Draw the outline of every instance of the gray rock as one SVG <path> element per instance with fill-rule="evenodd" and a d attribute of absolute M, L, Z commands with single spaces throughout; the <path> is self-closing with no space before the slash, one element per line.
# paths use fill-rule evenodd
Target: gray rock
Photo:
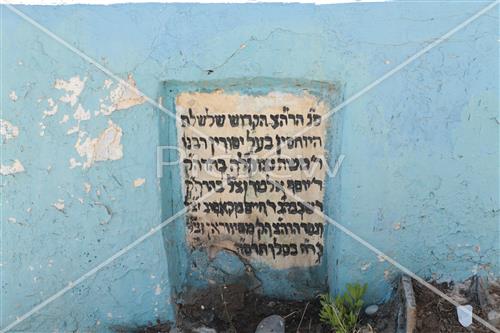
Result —
<path fill-rule="evenodd" d="M 278 315 L 272 315 L 265 318 L 259 323 L 255 332 L 256 333 L 284 333 L 285 331 L 285 322 L 284 318 Z"/>
<path fill-rule="evenodd" d="M 489 322 L 495 326 L 499 325 L 500 323 L 500 312 L 493 310 L 492 310 L 488 312 L 487 317 Z"/>
<path fill-rule="evenodd" d="M 376 305 L 371 305 L 365 308 L 365 312 L 368 316 L 372 316 L 377 313 L 378 309 L 378 306 Z"/>
<path fill-rule="evenodd" d="M 218 332 L 214 329 L 203 326 L 198 328 L 197 328 L 192 331 L 195 333 L 216 333 Z"/>

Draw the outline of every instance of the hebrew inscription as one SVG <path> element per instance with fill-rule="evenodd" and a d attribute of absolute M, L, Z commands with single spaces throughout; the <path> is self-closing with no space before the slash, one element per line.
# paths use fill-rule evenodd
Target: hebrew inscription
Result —
<path fill-rule="evenodd" d="M 323 242 L 324 222 L 310 207 L 323 212 L 323 201 L 326 165 L 325 154 L 325 124 L 322 118 L 327 113 L 327 105 L 316 97 L 307 93 L 299 94 L 272 92 L 266 95 L 245 95 L 218 90 L 210 93 L 182 93 L 176 96 L 176 109 L 181 118 L 178 125 L 179 147 L 183 150 L 182 163 L 184 204 L 190 206 L 187 218 L 187 240 L 192 247 L 203 247 L 208 249 L 227 248 L 252 262 L 260 262 L 279 269 L 294 267 L 306 267 L 319 264 L 323 254 Z M 307 205 L 290 194 L 300 197 Z"/>

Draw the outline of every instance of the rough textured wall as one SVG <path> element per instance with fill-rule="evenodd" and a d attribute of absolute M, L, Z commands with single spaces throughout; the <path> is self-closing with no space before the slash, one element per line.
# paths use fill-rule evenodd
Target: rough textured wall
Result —
<path fill-rule="evenodd" d="M 159 112 L 136 96 L 123 95 L 116 83 L 99 70 L 3 7 L 2 54 L 2 167 L 2 327 L 160 223 L 163 202 L 156 174 L 156 146 L 159 140 Z M 461 279 L 475 272 L 498 274 L 498 97 L 498 10 L 494 9 L 339 112 L 343 122 L 341 150 L 345 157 L 338 178 L 340 189 L 326 196 L 335 219 L 421 275 L 443 279 Z M 33 7 L 17 7 L 122 78 L 131 77 L 142 91 L 152 97 L 158 96 L 160 82 L 167 80 L 191 81 L 247 77 L 295 78 L 341 82 L 346 99 L 478 11 L 485 3 L 410 3 L 350 4 L 330 6 L 285 5 L 150 5 Z M 166 234 L 156 234 L 18 326 L 21 331 L 109 330 L 111 324 L 141 325 L 155 318 L 172 319 L 174 310 L 170 302 L 170 274 L 175 268 L 166 256 Z M 332 230 L 325 241 L 331 290 L 341 289 L 346 282 L 361 280 L 368 282 L 372 299 L 385 297 L 393 270 L 345 235 Z M 270 281 L 270 289 L 279 288 L 279 283 Z"/>

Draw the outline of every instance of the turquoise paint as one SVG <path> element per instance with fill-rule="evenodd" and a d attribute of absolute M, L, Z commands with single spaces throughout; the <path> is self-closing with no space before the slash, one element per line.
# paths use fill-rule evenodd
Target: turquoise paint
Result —
<path fill-rule="evenodd" d="M 338 113 L 341 129 L 328 134 L 341 145 L 330 153 L 346 155 L 332 192 L 325 198 L 335 219 L 422 276 L 460 280 L 476 272 L 499 276 L 498 81 L 498 8 L 494 9 Z M 76 157 L 74 136 L 65 135 L 69 125 L 57 124 L 63 114 L 73 112 L 61 105 L 57 117 L 45 119 L 45 135 L 41 138 L 39 123 L 48 97 L 58 98 L 63 93 L 53 88 L 54 79 L 67 79 L 77 75 L 89 77 L 80 100 L 86 109 L 97 111 L 105 75 L 3 7 L 1 117 L 19 127 L 20 136 L 2 145 L 2 164 L 16 158 L 22 162 L 27 172 L 2 177 L 2 327 L 151 229 L 180 207 L 177 193 L 156 180 L 156 146 L 166 138 L 161 126 L 173 126 L 170 118 L 163 123 L 159 111 L 146 104 L 80 123 L 93 138 L 103 131 L 109 118 L 123 129 L 123 159 L 97 163 L 89 170 L 69 169 L 69 158 Z M 198 81 L 264 77 L 337 82 L 346 99 L 484 7 L 486 3 L 400 2 L 325 6 L 301 5 L 147 5 L 16 7 L 21 10 L 122 77 L 132 74 L 141 90 L 153 97 L 160 96 L 161 81 Z M 19 331 L 32 332 L 83 330 L 109 331 L 113 325 L 138 326 L 157 319 L 173 319 L 175 297 L 189 268 L 181 237 L 183 232 L 181 218 L 15 328 Z M 370 300 L 384 299 L 390 287 L 383 274 L 394 274 L 392 269 L 348 237 L 330 228 L 326 239 L 328 286 L 336 293 L 349 281 L 368 281 Z M 232 259 L 221 257 L 210 267 L 239 273 L 239 264 L 222 265 Z M 270 278 L 267 292 L 278 292 L 281 282 Z M 50 205 L 64 198 L 64 214 Z M 133 188 L 133 179 L 146 178 L 145 186 Z M 12 89 L 20 97 L 15 103 L 7 97 Z M 92 192 L 85 193 L 82 183 L 92 183 Z M 110 221 L 106 209 L 95 201 L 106 205 L 113 211 Z M 19 224 L 7 221 L 13 216 Z"/>

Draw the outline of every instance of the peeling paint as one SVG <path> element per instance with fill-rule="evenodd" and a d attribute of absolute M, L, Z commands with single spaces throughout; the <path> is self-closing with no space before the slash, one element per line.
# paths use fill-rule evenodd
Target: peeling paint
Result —
<path fill-rule="evenodd" d="M 70 164 L 70 169 L 72 169 L 78 166 L 80 166 L 83 164 L 79 162 L 77 162 L 75 158 L 70 158 L 69 162 Z"/>
<path fill-rule="evenodd" d="M 52 108 L 49 110 L 44 110 L 43 113 L 44 114 L 43 118 L 49 117 L 55 115 L 58 111 L 58 106 L 51 97 L 47 100 L 49 108 Z"/>
<path fill-rule="evenodd" d="M 134 187 L 138 187 L 142 186 L 145 182 L 146 181 L 145 178 L 138 178 L 133 181 L 133 185 Z"/>
<path fill-rule="evenodd" d="M 91 117 L 91 115 L 89 111 L 85 111 L 85 110 L 81 104 L 78 104 L 78 106 L 76 110 L 73 115 L 73 118 L 79 121 L 89 120 Z"/>
<path fill-rule="evenodd" d="M 39 122 L 40 131 L 39 135 L 42 136 L 44 136 L 45 132 L 46 126 L 43 122 Z"/>
<path fill-rule="evenodd" d="M 60 199 L 58 199 L 58 201 L 52 204 L 54 205 L 51 205 L 54 207 L 58 210 L 62 212 L 63 212 L 65 207 L 64 200 Z"/>
<path fill-rule="evenodd" d="M 19 173 L 26 171 L 20 161 L 16 159 L 11 165 L 5 165 L 1 164 L 0 169 L 0 174 L 5 176 L 7 175 L 11 175 Z"/>
<path fill-rule="evenodd" d="M 75 148 L 79 155 L 86 158 L 86 160 L 83 164 L 83 169 L 90 168 L 96 161 L 117 160 L 123 158 L 123 152 L 121 143 L 122 129 L 111 121 L 108 121 L 108 128 L 102 132 L 98 138 L 93 138 L 87 137 L 82 143 L 82 138 L 79 137 L 77 143 L 75 144 Z"/>
<path fill-rule="evenodd" d="M 86 182 L 85 184 L 84 182 L 84 191 L 87 193 L 89 193 L 91 189 L 91 184 Z"/>
<path fill-rule="evenodd" d="M 69 120 L 69 116 L 65 114 L 64 116 L 63 114 L 63 118 L 59 121 L 59 124 L 63 124 L 67 122 Z"/>
<path fill-rule="evenodd" d="M 67 130 L 66 134 L 69 135 L 76 133 L 78 133 L 80 129 L 79 125 L 75 125 L 77 126 L 72 127 Z"/>
<path fill-rule="evenodd" d="M 5 120 L 1 119 L 0 120 L 0 133 L 2 140 L 2 142 L 6 142 L 8 140 L 16 138 L 19 134 L 19 129 L 11 123 Z"/>
<path fill-rule="evenodd" d="M 15 91 L 11 91 L 9 95 L 9 97 L 13 102 L 14 100 L 14 102 L 18 100 L 18 97 Z"/>
<path fill-rule="evenodd" d="M 130 88 L 126 85 L 120 82 L 116 88 L 110 92 L 109 99 L 112 104 L 107 106 L 105 103 L 101 103 L 100 112 L 105 115 L 109 115 L 115 111 L 124 110 L 137 105 L 143 104 L 145 101 L 145 97 L 139 94 L 138 91 Z M 136 87 L 136 83 L 131 74 L 128 75 L 127 83 L 131 86 L 135 88 Z"/>
<path fill-rule="evenodd" d="M 63 90 L 67 92 L 67 94 L 59 98 L 59 100 L 65 103 L 69 103 L 73 107 L 77 101 L 79 96 L 85 87 L 85 83 L 87 79 L 86 76 L 82 81 L 79 76 L 75 76 L 66 81 L 62 79 L 57 79 L 53 87 L 59 90 Z"/>
<path fill-rule="evenodd" d="M 103 88 L 109 89 L 111 86 L 113 82 L 113 81 L 109 79 L 105 79 L 104 81 Z"/>
<path fill-rule="evenodd" d="M 365 263 L 363 264 L 362 264 L 360 268 L 362 271 L 366 271 L 371 267 L 371 263 Z"/>

